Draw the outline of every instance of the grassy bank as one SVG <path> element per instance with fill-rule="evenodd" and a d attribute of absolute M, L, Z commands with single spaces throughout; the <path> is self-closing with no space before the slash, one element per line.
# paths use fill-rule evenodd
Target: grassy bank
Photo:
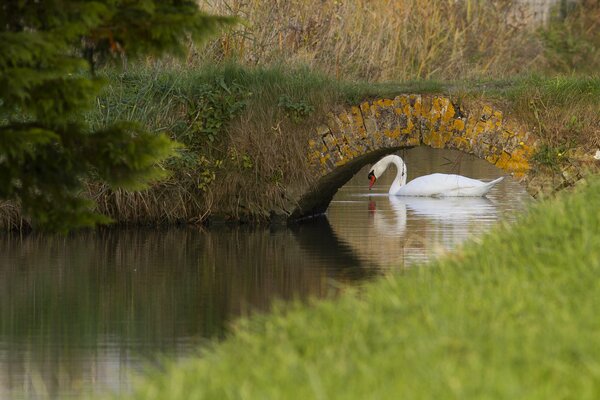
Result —
<path fill-rule="evenodd" d="M 568 161 L 570 149 L 583 149 L 589 153 L 600 145 L 600 78 L 523 76 L 501 81 L 456 81 L 441 83 L 436 81 L 392 82 L 375 84 L 341 81 L 304 68 L 246 68 L 234 63 L 195 69 L 146 69 L 125 74 L 106 73 L 110 84 L 95 113 L 91 115 L 94 124 L 99 126 L 119 119 L 138 120 L 155 132 L 169 132 L 173 138 L 184 145 L 177 158 L 170 160 L 165 166 L 171 173 L 171 178 L 142 193 L 114 192 L 90 185 L 90 194 L 99 205 L 101 211 L 116 220 L 131 223 L 164 223 L 183 222 L 200 223 L 215 215 L 235 220 L 265 221 L 273 211 L 286 215 L 290 192 L 301 191 L 315 181 L 307 166 L 307 140 L 313 129 L 324 122 L 327 112 L 373 98 L 392 98 L 400 93 L 446 94 L 463 103 L 466 109 L 480 110 L 482 103 L 492 103 L 542 138 L 546 145 L 538 158 L 541 167 L 555 168 Z"/>
<path fill-rule="evenodd" d="M 264 68 L 247 68 L 233 63 L 199 68 L 144 68 L 123 74 L 110 70 L 104 74 L 109 83 L 105 93 L 98 101 L 98 107 L 89 117 L 94 127 L 120 120 L 142 121 L 146 127 L 155 132 L 169 132 L 172 138 L 184 145 L 177 156 L 163 166 L 171 172 L 171 178 L 142 193 L 114 192 L 90 183 L 89 195 L 93 197 L 103 213 L 118 221 L 133 223 L 200 223 L 210 216 L 218 215 L 227 219 L 265 221 L 273 210 L 285 214 L 284 205 L 289 204 L 288 190 L 301 190 L 315 179 L 307 173 L 307 140 L 314 128 L 325 121 L 326 114 L 338 107 L 376 97 L 388 97 L 407 92 L 428 93 L 441 92 L 444 86 L 432 81 L 372 84 L 343 82 L 305 68 L 290 68 L 283 66 Z"/>
<path fill-rule="evenodd" d="M 600 303 L 600 233 L 600 215 L 593 205 L 600 203 L 600 181 L 596 179 L 587 186 L 552 201 L 539 204 L 513 225 L 502 226 L 449 257 L 367 285 L 361 293 L 350 293 L 335 301 L 318 302 L 311 307 L 298 306 L 240 323 L 233 336 L 204 353 L 202 357 L 173 365 L 164 372 L 150 375 L 138 384 L 130 399 L 318 398 L 505 399 L 595 399 L 600 391 L 600 320 L 596 317 Z"/>
<path fill-rule="evenodd" d="M 112 191 L 93 182 L 88 183 L 88 195 L 95 200 L 100 211 L 119 223 L 144 224 L 203 223 L 209 217 L 221 216 L 227 219 L 265 221 L 273 210 L 285 214 L 289 190 L 301 190 L 316 179 L 308 173 L 306 153 L 307 139 L 312 129 L 322 123 L 328 111 L 371 98 L 392 97 L 401 93 L 441 93 L 449 95 L 468 109 L 479 109 L 482 103 L 492 103 L 532 131 L 539 132 L 546 144 L 538 158 L 541 167 L 555 168 L 569 159 L 571 149 L 579 148 L 591 152 L 600 146 L 600 78 L 569 76 L 555 77 L 525 76 L 502 80 L 388 82 L 376 84 L 340 81 L 304 68 L 268 67 L 247 68 L 234 63 L 200 68 L 139 67 L 125 73 L 109 70 L 102 72 L 108 84 L 95 109 L 87 117 L 92 126 L 98 127 L 119 120 L 139 121 L 153 132 L 165 132 L 182 144 L 178 154 L 163 165 L 171 177 L 142 192 Z M 18 229 L 27 226 L 14 204 L 0 203 L 0 229 Z"/>

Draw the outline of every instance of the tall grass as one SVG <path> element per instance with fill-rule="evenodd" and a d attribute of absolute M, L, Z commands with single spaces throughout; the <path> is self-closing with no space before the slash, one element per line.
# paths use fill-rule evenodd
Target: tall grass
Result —
<path fill-rule="evenodd" d="M 166 371 L 153 374 L 140 381 L 133 394 L 121 397 L 132 399 L 231 399 L 235 398 L 288 399 L 323 398 L 331 399 L 398 398 L 423 399 L 595 399 L 600 391 L 600 320 L 596 317 L 600 303 L 600 236 L 597 229 L 600 223 L 600 214 L 590 204 L 600 203 L 600 182 L 595 180 L 582 190 L 539 205 L 513 225 L 500 227 L 476 242 L 470 243 L 454 255 L 368 285 L 360 295 L 344 295 L 340 300 L 319 302 L 310 307 L 301 306 L 240 323 L 235 334 L 197 358 L 170 366 Z"/>
<path fill-rule="evenodd" d="M 532 77 L 515 85 L 506 96 L 519 117 L 541 136 L 544 142 L 555 146 L 576 147 L 589 152 L 600 147 L 600 75 L 583 77 L 563 77 L 559 76 L 551 78 Z"/>
<path fill-rule="evenodd" d="M 536 64 L 541 49 L 539 40 L 515 15 L 520 14 L 519 2 L 512 0 L 481 1 L 477 0 L 454 1 L 438 0 L 429 1 L 411 0 L 392 1 L 388 0 L 310 1 L 204 0 L 198 3 L 211 12 L 241 16 L 247 23 L 227 33 L 204 49 L 196 49 L 187 61 L 191 64 L 204 63 L 207 58 L 216 61 L 232 59 L 247 65 L 267 65 L 280 62 L 306 65 L 338 78 L 373 81 L 392 80 L 396 81 L 420 79 L 451 79 L 481 77 L 497 77 L 526 71 Z"/>
<path fill-rule="evenodd" d="M 121 119 L 142 121 L 151 130 L 169 132 L 172 137 L 185 145 L 178 157 L 164 165 L 172 174 L 171 178 L 147 191 L 139 193 L 113 192 L 104 187 L 90 185 L 90 193 L 97 202 L 101 211 L 119 221 L 139 222 L 201 222 L 212 211 L 231 218 L 266 218 L 271 210 L 285 210 L 291 206 L 285 191 L 307 185 L 310 178 L 306 173 L 305 147 L 311 130 L 337 102 L 343 102 L 345 92 L 337 82 L 303 68 L 287 69 L 282 67 L 247 69 L 232 64 L 218 67 L 207 66 L 197 69 L 147 69 L 121 75 L 109 71 L 110 83 L 104 96 L 99 99 L 98 111 L 90 116 L 93 125 L 99 126 Z M 301 115 L 294 115 L 293 106 L 303 106 L 307 111 Z M 361 89 L 352 88 L 347 91 L 352 94 Z"/>

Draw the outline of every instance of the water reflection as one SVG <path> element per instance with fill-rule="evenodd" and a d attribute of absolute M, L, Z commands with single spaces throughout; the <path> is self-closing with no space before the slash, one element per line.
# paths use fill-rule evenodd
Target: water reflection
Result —
<path fill-rule="evenodd" d="M 391 197 L 387 196 L 385 176 L 378 181 L 378 191 L 368 192 L 364 170 L 339 192 L 325 217 L 288 229 L 225 227 L 210 230 L 178 228 L 168 229 L 117 229 L 78 233 L 66 237 L 42 235 L 0 236 L 0 398 L 66 398 L 86 392 L 123 391 L 130 387 L 129 371 L 163 356 L 174 357 L 187 356 L 208 340 L 222 337 L 236 317 L 258 310 L 268 310 L 275 298 L 286 301 L 334 295 L 343 286 L 363 282 L 390 269 L 403 268 L 453 247 L 468 237 L 479 235 L 501 218 L 511 218 L 521 207 L 526 196 L 518 184 L 508 179 L 498 185 L 487 199 L 439 199 Z M 413 176 L 442 169 L 448 154 L 418 153 L 403 154 Z M 497 177 L 498 171 L 480 163 L 465 163 L 466 175 L 481 178 Z"/>
<path fill-rule="evenodd" d="M 493 220 L 497 218 L 497 209 L 495 204 L 487 198 L 438 198 L 410 197 L 398 198 L 396 195 L 389 198 L 393 208 L 404 207 L 408 207 L 414 215 L 437 221 L 442 224 L 454 225 L 476 220 L 486 219 Z"/>
<path fill-rule="evenodd" d="M 327 296 L 339 290 L 340 284 L 363 280 L 376 273 L 374 268 L 365 268 L 349 246 L 337 238 L 326 218 L 292 229 L 226 228 L 209 231 L 189 229 L 150 230 L 146 229 L 109 230 L 76 234 L 66 237 L 38 235 L 0 237 L 0 399 L 19 392 L 26 398 L 61 397 L 92 387 L 125 390 L 128 384 L 127 369 L 163 355 L 187 354 L 208 338 L 221 337 L 234 317 L 258 310 L 268 310 L 274 299 L 288 300 Z"/>
<path fill-rule="evenodd" d="M 477 198 L 438 198 L 389 196 L 387 192 L 395 176 L 394 170 L 380 177 L 373 191 L 368 190 L 367 176 L 370 166 L 366 166 L 339 191 L 328 210 L 328 217 L 334 231 L 340 239 L 349 244 L 359 258 L 373 262 L 382 270 L 403 268 L 453 249 L 468 238 L 480 235 L 501 219 L 511 220 L 524 208 L 529 197 L 521 186 L 509 177 L 494 187 L 487 197 Z M 429 149 L 417 148 L 401 154 L 408 167 L 409 179 L 432 172 L 455 173 L 483 180 L 496 178 L 502 174 L 499 170 L 487 163 L 459 153 L 445 150 L 434 152 Z"/>

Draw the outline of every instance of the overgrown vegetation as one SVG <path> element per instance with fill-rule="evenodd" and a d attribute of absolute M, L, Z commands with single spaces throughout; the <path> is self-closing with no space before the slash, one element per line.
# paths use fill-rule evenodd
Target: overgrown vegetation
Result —
<path fill-rule="evenodd" d="M 118 220 L 133 222 L 199 222 L 218 204 L 217 212 L 235 218 L 252 216 L 263 219 L 271 210 L 286 206 L 285 186 L 305 183 L 305 146 L 310 129 L 343 94 L 338 84 L 328 78 L 304 69 L 286 70 L 282 68 L 260 69 L 248 69 L 233 65 L 193 70 L 188 69 L 164 71 L 149 69 L 123 74 L 111 71 L 108 78 L 112 83 L 99 101 L 98 113 L 89 114 L 94 126 L 101 126 L 115 119 L 144 120 L 149 128 L 158 132 L 169 132 L 174 139 L 186 146 L 179 151 L 179 156 L 163 164 L 171 173 L 171 177 L 149 191 L 135 194 L 90 186 L 90 194 L 95 197 L 102 210 Z"/>
<path fill-rule="evenodd" d="M 560 76 L 552 77 L 532 76 L 525 79 L 516 80 L 512 86 L 506 89 L 500 94 L 491 94 L 490 98 L 500 98 L 505 109 L 510 110 L 516 119 L 527 126 L 540 137 L 543 142 L 534 158 L 540 166 L 544 166 L 556 169 L 571 158 L 576 157 L 575 150 L 591 154 L 600 147 L 600 76 Z"/>
<path fill-rule="evenodd" d="M 314 2 L 227 2 L 220 0 L 204 4 L 210 10 L 244 17 L 248 23 L 223 35 L 203 50 L 192 46 L 185 63 L 153 59 L 145 63 L 131 63 L 125 71 L 110 67 L 98 72 L 109 84 L 97 100 L 96 109 L 87 116 L 92 127 L 97 130 L 121 120 L 139 121 L 153 133 L 166 134 L 184 145 L 175 157 L 163 162 L 159 168 L 171 175 L 168 179 L 139 194 L 111 188 L 95 180 L 87 180 L 87 193 L 98 205 L 97 210 L 121 222 L 145 223 L 202 222 L 211 212 L 233 219 L 265 219 L 272 210 L 284 214 L 290 209 L 289 192 L 308 184 L 304 154 L 308 130 L 321 122 L 326 111 L 374 97 L 392 97 L 400 93 L 446 93 L 467 102 L 493 102 L 542 137 L 545 143 L 536 159 L 540 165 L 557 169 L 571 158 L 571 149 L 577 148 L 591 151 L 600 146 L 599 77 L 574 74 L 597 70 L 598 32 L 593 27 L 597 25 L 600 5 L 590 0 L 536 33 L 519 21 L 512 1 L 417 2 L 408 0 L 394 3 L 356 1 L 319 3 L 321 12 L 314 13 Z M 1 203 L 0 208 L 2 229 L 27 226 L 14 203 Z M 568 69 L 554 61 L 570 59 Z M 575 73 L 569 76 L 553 76 L 556 71 Z M 289 15 L 294 15 L 293 24 L 284 23 Z M 568 32 L 570 40 L 563 40 L 562 32 Z M 534 75 L 510 75 L 525 71 Z"/>
<path fill-rule="evenodd" d="M 594 399 L 599 391 L 597 361 L 600 357 L 600 322 L 596 316 L 600 301 L 600 236 L 597 231 L 600 215 L 590 204 L 600 203 L 600 181 L 596 180 L 576 192 L 565 193 L 554 201 L 539 204 L 516 223 L 502 226 L 476 242 L 472 242 L 453 255 L 429 264 L 368 284 L 360 294 L 350 293 L 337 300 L 319 302 L 310 307 L 298 306 L 239 323 L 234 335 L 196 358 L 169 367 L 165 373 L 152 374 L 139 382 L 133 394 L 122 398 L 145 399 L 264 398 L 285 399 L 326 398 L 359 399 L 370 398 L 453 399 L 479 398 L 494 399 L 524 398 L 531 399 L 563 398 Z"/>

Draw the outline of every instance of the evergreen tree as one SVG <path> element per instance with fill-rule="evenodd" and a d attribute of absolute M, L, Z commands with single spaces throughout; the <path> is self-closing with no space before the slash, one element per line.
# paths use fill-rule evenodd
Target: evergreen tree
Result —
<path fill-rule="evenodd" d="M 187 38 L 199 40 L 226 24 L 234 23 L 232 18 L 210 16 L 200 12 L 194 0 L 3 0 L 0 6 L 0 199 L 19 202 L 23 213 L 37 227 L 53 230 L 65 230 L 107 222 L 106 218 L 93 212 L 93 203 L 82 196 L 84 181 L 92 179 L 104 180 L 114 188 L 139 189 L 163 175 L 157 163 L 172 154 L 175 145 L 165 136 L 150 134 L 134 123 L 118 123 L 93 132 L 84 122 L 83 113 L 91 107 L 102 86 L 102 81 L 93 75 L 96 61 L 114 55 L 131 57 L 144 54 L 185 53 Z"/>

